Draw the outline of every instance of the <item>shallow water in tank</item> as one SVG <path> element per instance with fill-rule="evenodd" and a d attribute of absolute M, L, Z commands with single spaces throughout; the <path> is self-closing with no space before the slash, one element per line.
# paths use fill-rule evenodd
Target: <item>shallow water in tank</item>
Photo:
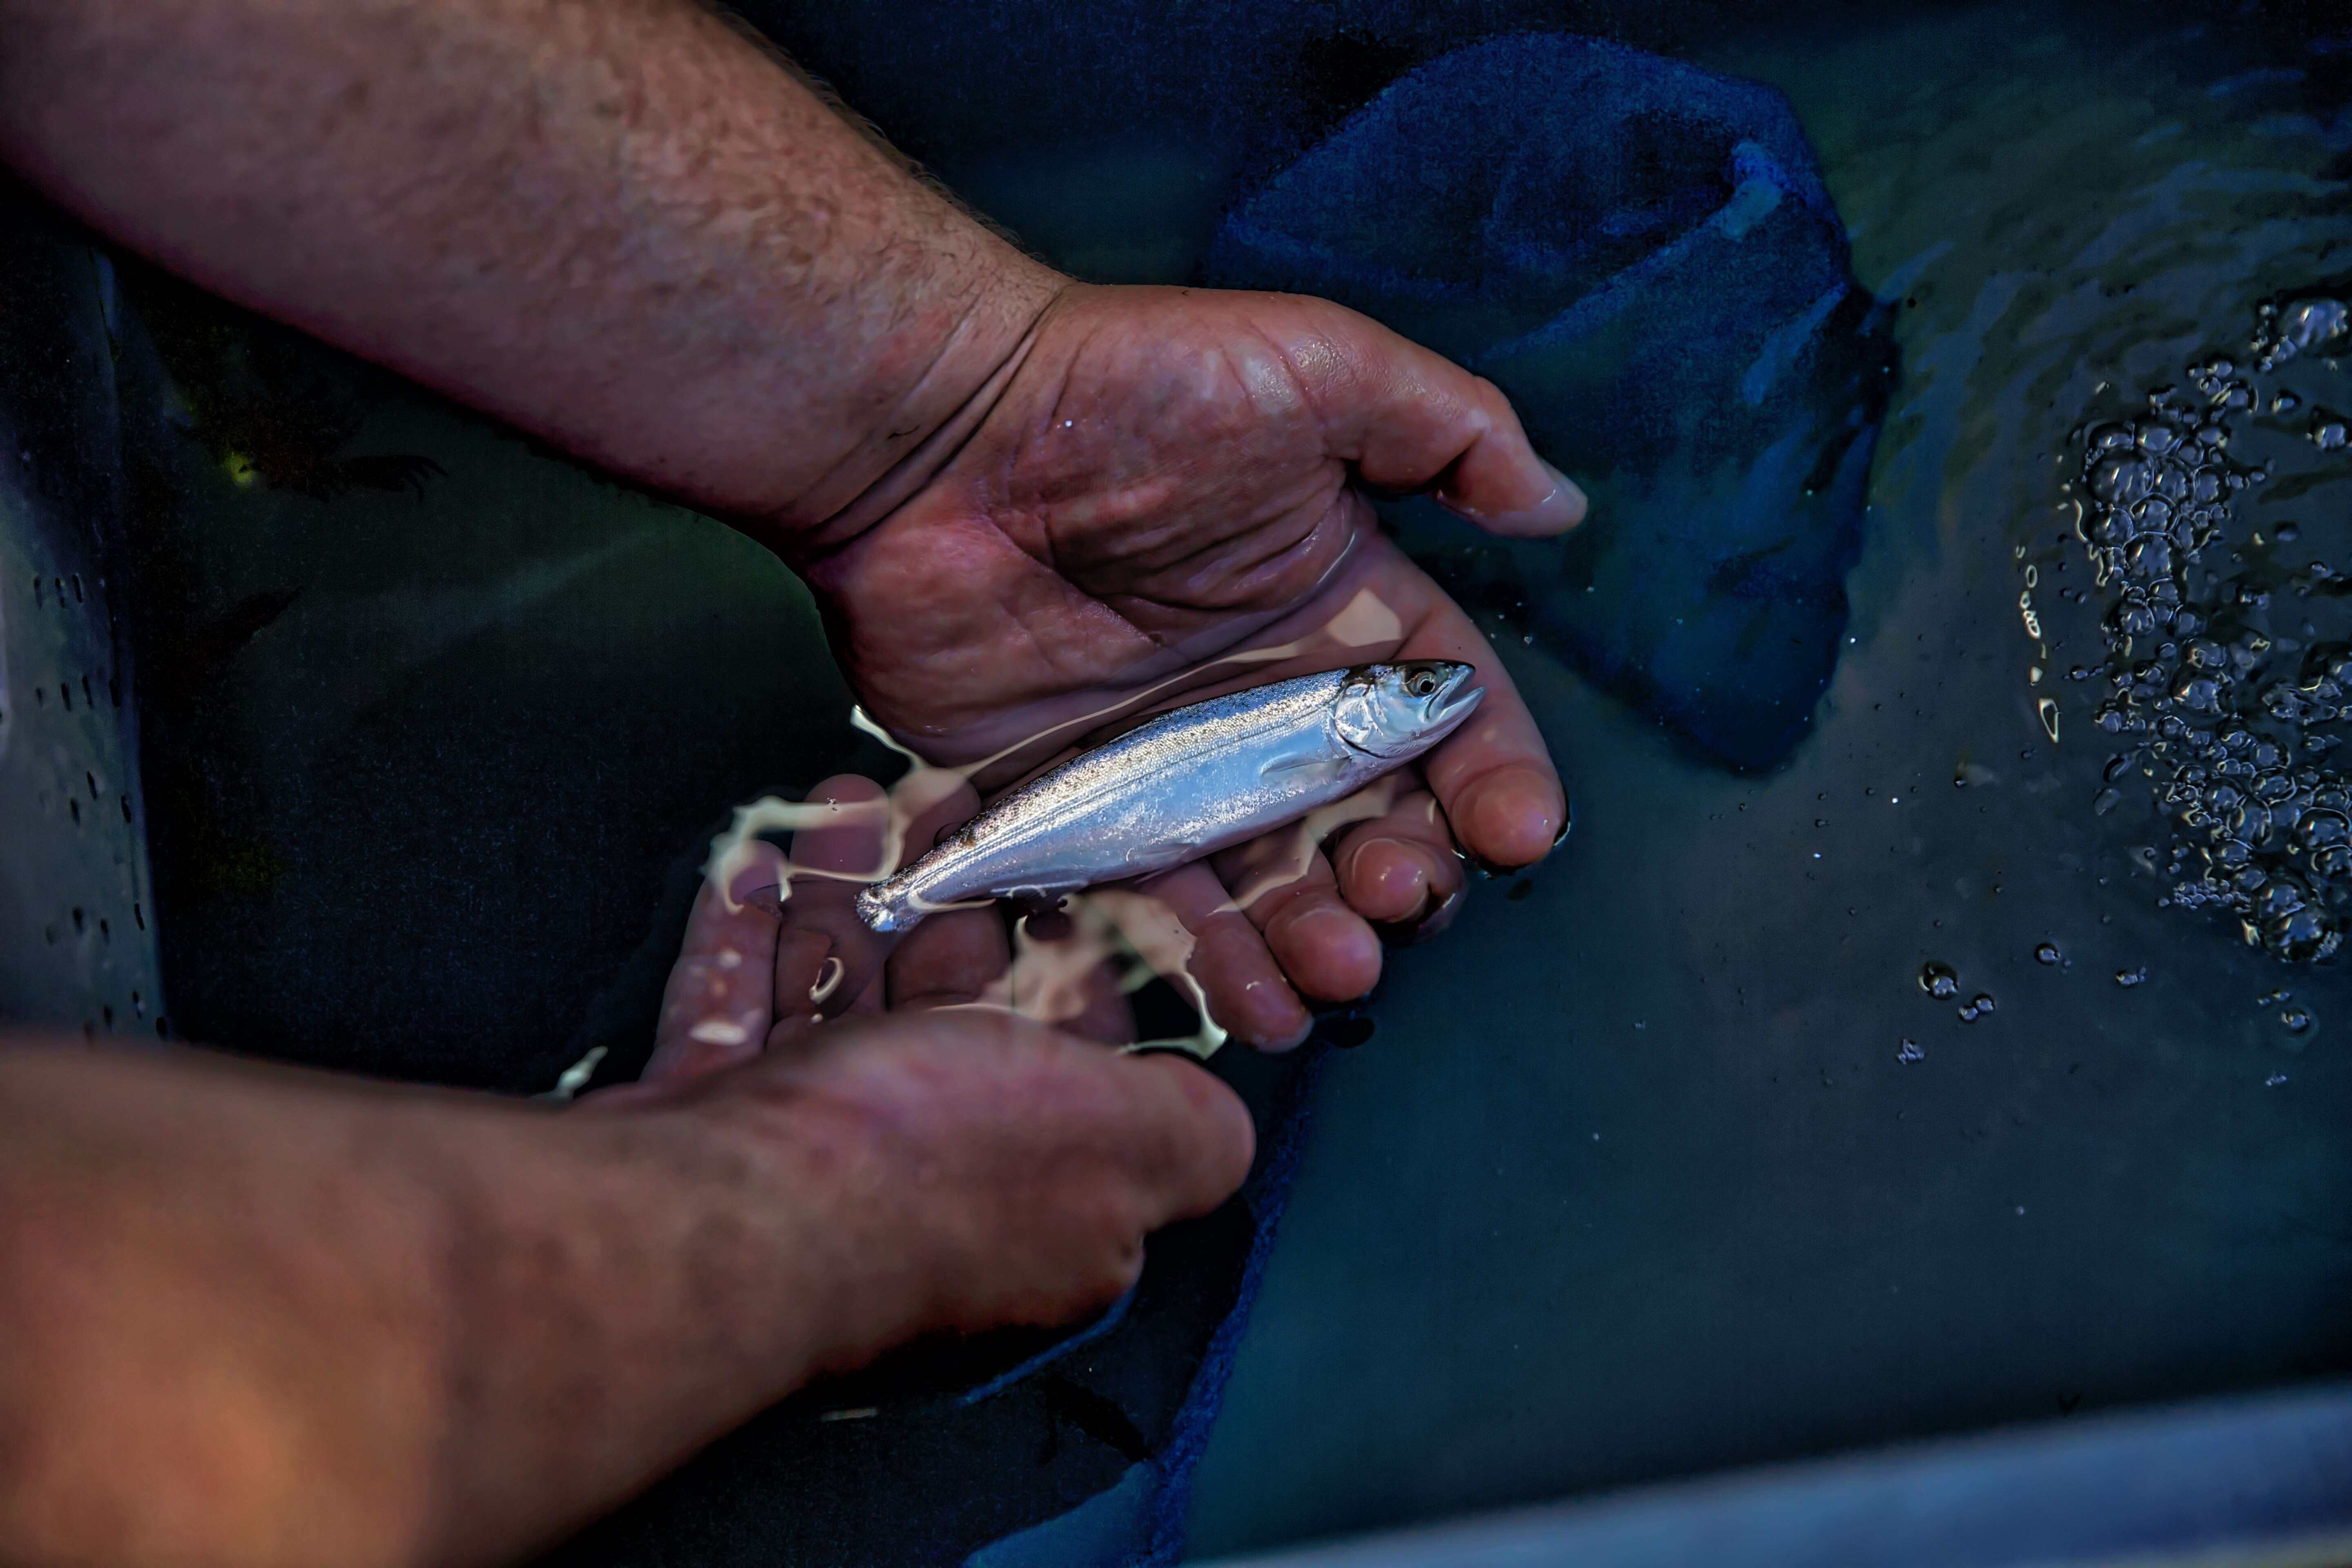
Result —
<path fill-rule="evenodd" d="M 1688 58 L 1785 91 L 1819 150 L 1864 284 L 1893 300 L 1905 370 L 1879 451 L 1846 647 L 1811 736 L 1769 774 L 1726 773 L 1496 623 L 1497 640 L 1568 776 L 1578 829 L 1535 875 L 1480 885 L 1445 940 L 1393 955 L 1369 1042 L 1324 1071 L 1297 1188 L 1193 1495 L 1193 1550 L 1205 1555 L 1792 1455 L 2352 1371 L 2352 961 L 2287 962 L 2244 940 L 2236 908 L 2180 908 L 2182 810 L 2220 810 L 2218 755 L 2187 801 L 2159 810 L 2157 736 L 2105 730 L 2111 671 L 2162 662 L 2166 693 L 2204 670 L 2186 635 L 2122 650 L 2107 624 L 2142 558 L 2101 583 L 2084 537 L 2107 429 L 2148 424 L 2150 391 L 2248 381 L 2250 407 L 2221 414 L 2229 464 L 2257 468 L 2179 580 L 2205 603 L 2232 584 L 2271 594 L 2263 666 L 2223 662 L 2249 705 L 2342 630 L 2315 560 L 2352 573 L 2352 463 L 2312 437 L 2352 394 L 2322 353 L 2256 370 L 2261 302 L 2352 278 L 2352 121 L 2318 100 L 2351 53 L 2315 51 L 2314 28 L 2147 20 L 2145 6 L 1968 7 L 1704 38 Z M 732 801 L 888 757 L 857 742 L 803 593 L 743 539 L 525 453 L 514 439 L 395 388 L 350 413 L 358 449 L 431 452 L 441 471 L 419 496 L 359 488 L 326 508 L 240 471 L 234 366 L 208 386 L 169 342 L 198 442 L 156 435 L 184 510 L 148 565 L 214 660 L 152 705 L 164 890 L 175 913 L 165 976 L 194 1032 L 390 1075 L 537 1090 L 656 995 L 700 847 Z M 1059 262 L 1102 280 L 1183 281 L 1197 265 L 1229 172 L 1204 145 L 1146 138 L 939 163 L 955 188 Z M 2267 866 L 2326 891 L 2299 821 Z"/>
<path fill-rule="evenodd" d="M 1879 456 L 1847 647 L 1812 735 L 1778 772 L 1747 778 L 1696 765 L 1641 715 L 1593 694 L 1532 645 L 1499 638 L 1569 777 L 1579 826 L 1564 852 L 1525 880 L 1482 889 L 1448 940 L 1394 960 L 1370 1044 L 1327 1073 L 1296 1194 L 1196 1487 L 1192 1551 L 1206 1555 L 1751 1462 L 2343 1371 L 2352 1347 L 2352 990 L 2340 961 L 2291 963 L 2252 944 L 2238 908 L 2182 906 L 2236 868 L 2177 858 L 2209 826 L 2158 798 L 2192 754 L 2151 755 L 2163 716 L 2143 678 L 2140 733 L 2102 728 L 2120 672 L 2159 668 L 2163 697 L 2198 672 L 2188 637 L 2111 630 L 2128 573 L 2102 577 L 2084 533 L 2102 427 L 2139 428 L 2159 387 L 2227 428 L 2229 463 L 2268 473 L 2228 492 L 2183 584 L 2277 643 L 2231 694 L 2264 734 L 2263 695 L 2347 633 L 2325 570 L 2352 562 L 2352 465 L 2325 426 L 2352 402 L 2352 376 L 2317 353 L 2257 371 L 2258 307 L 2352 275 L 2352 116 L 2312 101 L 2331 41 L 2084 8 L 2000 6 L 1723 37 L 1692 58 L 1787 92 L 1820 152 L 1865 284 L 1895 298 L 1905 371 Z M 2321 909 L 2333 877 L 2292 837 L 2279 860 Z M 2305 805 L 2343 779 L 2344 759 L 2303 750 Z M 2181 701 L 2182 730 L 2217 726 Z M 2224 407 L 2233 376 L 2256 406 Z"/>

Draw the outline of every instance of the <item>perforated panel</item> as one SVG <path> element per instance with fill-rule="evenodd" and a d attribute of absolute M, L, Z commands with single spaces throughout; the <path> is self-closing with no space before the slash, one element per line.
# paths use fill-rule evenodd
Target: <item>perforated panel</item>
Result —
<path fill-rule="evenodd" d="M 0 1022 L 77 1028 L 90 1036 L 158 1037 L 169 1029 L 162 1001 L 136 761 L 134 708 L 109 586 L 107 548 L 120 534 L 123 490 L 107 320 L 108 276 L 93 252 L 21 199 L 0 198 Z"/>

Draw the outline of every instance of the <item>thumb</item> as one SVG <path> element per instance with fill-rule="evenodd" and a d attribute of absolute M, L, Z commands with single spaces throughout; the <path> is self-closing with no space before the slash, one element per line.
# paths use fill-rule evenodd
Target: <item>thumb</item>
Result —
<path fill-rule="evenodd" d="M 1110 1058 L 1106 1064 L 1126 1081 L 1138 1112 L 1124 1131 L 1122 1152 L 1148 1197 L 1147 1232 L 1172 1221 L 1209 1213 L 1241 1186 L 1250 1172 L 1255 1153 L 1255 1126 L 1249 1111 L 1236 1092 L 1197 1062 L 1172 1053 Z"/>
<path fill-rule="evenodd" d="M 1580 488 L 1535 453 L 1509 401 L 1495 384 L 1356 312 L 1328 301 L 1310 300 L 1304 341 L 1296 343 L 1288 358 L 1322 418 L 1329 454 L 1349 462 L 1365 483 L 1381 489 L 1432 493 L 1441 504 L 1498 535 L 1549 536 L 1572 529 L 1586 514 L 1586 499 Z"/>

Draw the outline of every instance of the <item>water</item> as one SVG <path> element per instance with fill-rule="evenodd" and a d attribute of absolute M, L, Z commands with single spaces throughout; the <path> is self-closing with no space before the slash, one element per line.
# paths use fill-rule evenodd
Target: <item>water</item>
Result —
<path fill-rule="evenodd" d="M 2332 569 L 2305 544 L 2302 526 L 2254 504 L 2273 495 L 2291 505 L 2352 476 L 2352 466 L 2303 460 L 2255 411 L 2288 414 L 2310 399 L 2260 382 L 2284 363 L 2331 386 L 2342 377 L 2333 353 L 2347 342 L 2342 302 L 2324 297 L 2263 305 L 2250 342 L 2253 376 L 2222 355 L 2188 365 L 2179 383 L 2152 389 L 2137 419 L 2095 424 L 2084 432 L 2075 531 L 2093 571 L 2094 589 L 2058 589 L 2050 637 L 2068 606 L 2096 606 L 2106 655 L 2097 671 L 2077 665 L 2069 679 L 2095 679 L 2093 723 L 2125 748 L 2108 760 L 2104 779 L 2136 771 L 2151 780 L 2153 804 L 2170 829 L 2164 858 L 2172 907 L 2233 916 L 2245 941 L 2292 963 L 2327 959 L 2339 946 L 2352 894 L 2352 792 L 2326 754 L 2340 742 L 2352 665 L 2352 631 Z M 2043 659 L 2050 647 L 2032 603 L 2041 568 L 2026 563 L 2020 610 Z M 2313 415 L 2302 432 L 2320 453 L 2341 449 L 2340 426 Z M 2240 456 L 2266 436 L 2271 454 L 2256 463 Z M 2094 800 L 2102 815 L 2121 798 L 2112 786 Z"/>
<path fill-rule="evenodd" d="M 1500 607 L 1488 623 L 1563 765 L 1579 831 L 1533 875 L 1478 884 L 1444 940 L 1394 954 L 1381 994 L 1339 1032 L 1295 1194 L 1193 1496 L 1196 1548 L 1218 1552 L 1899 1438 L 2352 1371 L 2352 1077 L 2335 848 L 2329 720 L 2282 719 L 2264 700 L 2329 641 L 2352 557 L 2333 321 L 2352 251 L 2341 63 L 2285 26 L 2144 5 L 2042 5 L 1854 14 L 1731 32 L 1644 12 L 1641 41 L 1779 85 L 1819 148 L 1864 283 L 1893 301 L 1902 354 L 1841 662 L 1811 734 L 1775 773 L 1727 773 L 1565 670 Z M 154 599 L 192 656 L 143 712 L 174 1026 L 324 1065 L 535 1093 L 601 1045 L 629 1060 L 635 998 L 656 994 L 705 848 L 732 804 L 897 762 L 854 731 L 808 599 L 772 560 L 717 525 L 613 489 L 434 401 L 350 370 L 300 484 L 362 457 L 432 454 L 322 499 L 236 479 L 255 375 L 301 394 L 314 362 L 267 335 L 231 362 L 133 280 L 198 418 L 149 437 L 174 521 L 148 543 Z M 1091 276 L 1181 281 L 1217 210 L 1224 149 L 1144 132 L 1076 148 L 995 143 L 940 166 L 971 198 Z M 2089 539 L 2112 426 L 2160 479 L 2249 479 L 2163 558 L 2130 539 Z M 755 1516 L 802 1474 L 740 1447 L 709 1469 L 710 1495 Z M 2284 777 L 2298 816 L 2248 832 L 2246 778 Z M 894 131 L 924 79 L 909 68 L 898 103 L 830 73 Z M 1361 37 L 1324 61 L 1333 80 L 1387 58 Z M 2172 619 L 2115 641 L 2126 600 Z M 2271 595 L 2259 614 L 2220 614 L 2228 584 Z"/>
<path fill-rule="evenodd" d="M 2326 310 L 2262 317 L 2263 302 L 2334 299 L 2352 246 L 2347 122 L 2313 99 L 2323 62 L 2238 23 L 2082 5 L 1891 16 L 1708 40 L 1697 55 L 1788 90 L 1822 153 L 1865 282 L 1898 297 L 1906 376 L 1890 412 L 1849 645 L 1812 737 L 1782 773 L 1748 781 L 1694 769 L 1648 726 L 1514 647 L 1505 656 L 1541 704 L 1579 805 L 1580 836 L 1521 904 L 1475 900 L 1446 947 L 1404 955 L 1380 1005 L 1381 1040 L 1337 1070 L 1196 1496 L 1195 1546 L 1205 1554 L 1805 1453 L 2344 1370 L 2352 1254 L 2336 1220 L 2352 1196 L 2341 966 L 2293 916 L 2195 900 L 2210 843 L 2158 797 L 2190 756 L 2126 744 L 2096 723 L 2118 652 L 2103 620 L 2135 579 L 2130 561 L 2103 586 L 2074 524 L 2094 429 L 2147 420 L 2151 390 L 2173 384 L 2179 426 L 2200 393 L 2185 367 L 2231 358 L 2231 379 L 2295 395 L 2279 414 L 2223 405 L 2227 472 L 2271 468 L 2165 568 L 2200 603 L 2270 563 L 2352 568 L 2352 517 L 2315 410 L 2352 406 L 2318 345 Z M 2338 600 L 2278 588 L 2265 635 L 2305 643 L 2215 682 L 2242 728 L 2278 730 L 2260 694 L 2294 676 Z M 2333 921 L 2328 879 L 2294 833 L 2247 848 Z M 2172 657 L 2140 637 L 2129 662 L 2165 658 L 2168 701 L 2192 666 L 2176 626 Z M 2263 370 L 2263 329 L 2306 341 Z M 2296 728 L 2289 772 L 2330 765 Z M 2242 79 L 2288 58 L 2306 78 Z"/>

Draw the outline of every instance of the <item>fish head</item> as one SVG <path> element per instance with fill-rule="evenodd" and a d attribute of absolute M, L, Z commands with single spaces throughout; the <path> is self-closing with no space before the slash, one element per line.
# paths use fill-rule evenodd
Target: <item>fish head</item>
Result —
<path fill-rule="evenodd" d="M 1484 689 L 1468 685 L 1475 671 L 1470 664 L 1450 660 L 1415 660 L 1359 667 L 1348 672 L 1337 700 L 1334 725 L 1340 739 L 1352 749 L 1378 757 L 1405 759 L 1427 750 L 1460 724 L 1483 698 Z"/>

